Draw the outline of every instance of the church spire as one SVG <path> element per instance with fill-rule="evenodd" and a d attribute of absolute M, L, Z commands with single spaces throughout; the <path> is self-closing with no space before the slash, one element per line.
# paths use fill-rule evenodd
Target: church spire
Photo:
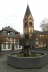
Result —
<path fill-rule="evenodd" d="M 27 6 L 25 14 L 23 21 L 23 26 L 24 36 L 27 37 L 31 38 L 32 34 L 34 30 L 34 24 L 33 17 L 30 10 L 28 3 Z"/>
<path fill-rule="evenodd" d="M 28 3 L 27 6 L 25 14 L 27 16 L 29 16 L 31 13 Z"/>

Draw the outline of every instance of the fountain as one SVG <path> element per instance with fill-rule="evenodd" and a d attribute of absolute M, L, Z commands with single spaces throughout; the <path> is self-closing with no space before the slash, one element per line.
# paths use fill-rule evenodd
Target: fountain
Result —
<path fill-rule="evenodd" d="M 15 53 L 9 54 L 8 57 L 7 63 L 12 66 L 16 68 L 26 68 L 24 69 L 28 68 L 26 69 L 33 68 L 39 68 L 43 66 L 47 63 L 48 63 L 47 59 L 48 61 L 48 57 L 46 53 L 40 52 L 33 52 L 32 49 L 32 42 L 33 40 L 31 36 L 30 38 L 30 34 L 24 34 L 24 36 L 20 41 L 20 45 L 22 45 L 22 50 L 19 51 Z"/>
<path fill-rule="evenodd" d="M 27 6 L 26 13 L 25 14 L 23 22 L 24 22 L 24 34 L 22 39 L 21 37 L 20 44 L 21 46 L 22 44 L 22 50 L 18 51 L 19 52 L 13 53 L 8 55 L 7 64 L 8 64 L 14 67 L 19 68 L 38 68 L 42 67 L 47 63 L 48 63 L 47 59 L 48 61 L 48 57 L 46 53 L 40 52 L 38 52 L 34 51 L 33 53 L 32 48 L 33 46 L 31 45 L 35 44 L 33 42 L 33 35 L 34 29 L 33 22 L 33 18 L 30 11 L 28 4 Z"/>

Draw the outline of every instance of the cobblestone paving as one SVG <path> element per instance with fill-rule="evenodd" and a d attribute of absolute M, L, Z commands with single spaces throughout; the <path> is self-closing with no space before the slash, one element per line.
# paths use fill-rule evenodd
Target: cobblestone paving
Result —
<path fill-rule="evenodd" d="M 7 56 L 5 54 L 4 56 L 0 56 L 0 72 L 48 72 L 48 65 L 47 65 L 40 69 L 17 69 L 12 67 L 8 65 L 7 64 Z"/>

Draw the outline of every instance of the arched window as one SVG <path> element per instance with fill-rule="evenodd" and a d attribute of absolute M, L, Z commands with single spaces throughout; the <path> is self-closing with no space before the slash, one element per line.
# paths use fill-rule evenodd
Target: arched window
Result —
<path fill-rule="evenodd" d="M 24 25 L 24 27 L 27 27 L 28 26 L 26 22 Z"/>
<path fill-rule="evenodd" d="M 32 22 L 29 22 L 29 25 L 32 26 Z"/>

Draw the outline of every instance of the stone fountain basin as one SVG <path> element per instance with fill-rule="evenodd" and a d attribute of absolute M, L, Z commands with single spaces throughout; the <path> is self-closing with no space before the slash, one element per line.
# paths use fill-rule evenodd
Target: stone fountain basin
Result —
<path fill-rule="evenodd" d="M 19 68 L 23 69 L 27 69 L 36 68 L 40 68 L 47 64 L 48 62 L 48 56 L 45 52 L 44 55 L 43 55 L 36 57 L 20 57 L 16 56 L 16 57 L 12 55 L 11 54 L 7 56 L 8 60 L 7 58 L 7 64 L 12 66 L 16 68 L 17 68 L 21 69 Z"/>

